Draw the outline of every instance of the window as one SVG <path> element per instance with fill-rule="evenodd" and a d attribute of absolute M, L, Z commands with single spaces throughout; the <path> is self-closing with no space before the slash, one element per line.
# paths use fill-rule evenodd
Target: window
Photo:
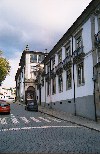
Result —
<path fill-rule="evenodd" d="M 55 57 L 53 57 L 52 62 L 52 69 L 55 68 Z"/>
<path fill-rule="evenodd" d="M 47 96 L 50 95 L 50 81 L 48 81 L 47 84 Z"/>
<path fill-rule="evenodd" d="M 38 62 L 39 64 L 42 60 L 42 59 L 41 55 L 38 55 Z"/>
<path fill-rule="evenodd" d="M 80 35 L 76 40 L 76 48 L 80 48 L 82 45 L 82 37 Z"/>
<path fill-rule="evenodd" d="M 31 54 L 33 55 L 30 55 L 30 62 L 33 63 L 37 63 L 37 55 L 33 54 L 35 55 Z"/>
<path fill-rule="evenodd" d="M 50 63 L 48 63 L 47 68 L 47 73 L 51 72 L 50 71 Z"/>
<path fill-rule="evenodd" d="M 62 62 L 62 50 L 60 50 L 58 54 L 58 63 Z"/>
<path fill-rule="evenodd" d="M 83 62 L 82 62 L 78 64 L 77 67 L 77 76 L 78 86 L 83 84 L 84 82 L 84 67 Z"/>
<path fill-rule="evenodd" d="M 72 86 L 72 76 L 71 69 L 70 69 L 66 71 L 66 90 L 70 89 Z"/>
<path fill-rule="evenodd" d="M 52 94 L 55 94 L 56 92 L 56 78 L 53 78 L 52 81 Z"/>
<path fill-rule="evenodd" d="M 59 87 L 59 92 L 62 92 L 63 90 L 63 80 L 62 75 L 61 73 L 58 77 L 58 87 L 59 85 L 58 89 Z"/>
<path fill-rule="evenodd" d="M 65 57 L 69 57 L 70 55 L 70 46 L 67 46 L 65 49 Z"/>

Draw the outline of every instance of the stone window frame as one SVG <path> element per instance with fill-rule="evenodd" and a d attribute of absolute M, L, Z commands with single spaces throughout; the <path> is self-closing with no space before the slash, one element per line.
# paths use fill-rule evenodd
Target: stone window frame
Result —
<path fill-rule="evenodd" d="M 52 95 L 56 94 L 56 77 L 52 79 Z"/>
<path fill-rule="evenodd" d="M 57 54 L 58 54 L 58 65 L 61 61 L 62 63 L 62 49 L 60 49 Z M 60 56 L 61 56 L 61 57 L 60 58 Z"/>
<path fill-rule="evenodd" d="M 76 71 L 77 71 L 77 87 L 84 86 L 85 85 L 85 78 L 84 78 L 84 61 L 81 61 L 81 62 L 77 63 L 77 65 L 76 65 Z M 79 75 L 78 75 L 78 68 L 81 68 L 81 83 L 79 83 Z M 82 67 L 82 64 L 83 64 L 83 67 Z M 80 66 L 80 67 L 79 67 Z M 83 68 L 83 69 L 82 69 Z"/>
<path fill-rule="evenodd" d="M 70 40 L 64 45 L 65 49 L 65 58 L 70 56 L 71 54 L 71 42 L 70 44 L 71 41 Z M 66 49 L 69 49 L 69 52 L 67 52 L 68 50 Z M 68 55 L 66 54 L 69 53 Z"/>
<path fill-rule="evenodd" d="M 58 85 L 59 93 L 63 92 L 63 78 L 62 73 L 58 75 Z M 62 82 L 60 84 L 59 79 L 60 75 L 62 78 Z"/>
<path fill-rule="evenodd" d="M 82 34 L 83 28 L 81 28 L 74 34 L 75 42 L 75 50 L 76 50 L 81 47 L 83 46 L 83 41 Z M 77 46 L 77 41 L 81 36 L 81 45 Z"/>
<path fill-rule="evenodd" d="M 66 72 L 66 90 L 68 90 L 72 89 L 72 70 L 71 68 L 67 69 Z M 68 80 L 67 75 L 68 73 L 67 72 L 70 71 L 71 76 L 70 81 L 71 79 L 71 86 L 69 88 L 68 85 Z"/>
<path fill-rule="evenodd" d="M 55 68 L 55 55 L 54 55 L 51 60 L 51 70 Z"/>

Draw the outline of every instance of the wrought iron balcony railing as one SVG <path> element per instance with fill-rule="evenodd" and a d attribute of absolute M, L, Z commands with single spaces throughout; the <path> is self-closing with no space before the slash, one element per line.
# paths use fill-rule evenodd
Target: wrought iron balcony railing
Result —
<path fill-rule="evenodd" d="M 71 66 L 72 64 L 72 59 L 71 55 L 67 57 L 63 60 L 63 68 L 65 69 Z"/>
<path fill-rule="evenodd" d="M 73 52 L 73 62 L 76 63 L 81 60 L 83 60 L 83 58 L 85 55 L 83 48 L 83 46 L 82 46 L 78 48 Z"/>
<path fill-rule="evenodd" d="M 94 41 L 96 48 L 100 48 L 100 31 L 96 34 L 95 34 L 94 38 L 95 36 L 95 43 Z"/>
<path fill-rule="evenodd" d="M 55 68 L 55 72 L 56 70 L 57 75 L 63 72 L 63 62 L 60 62 Z"/>

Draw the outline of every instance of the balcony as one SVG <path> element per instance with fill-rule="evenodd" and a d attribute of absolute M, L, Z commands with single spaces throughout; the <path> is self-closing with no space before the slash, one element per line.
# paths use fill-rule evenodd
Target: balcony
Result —
<path fill-rule="evenodd" d="M 49 71 L 46 75 L 45 73 L 45 78 L 46 82 L 49 81 L 50 78 L 49 73 Z"/>
<path fill-rule="evenodd" d="M 96 48 L 100 48 L 100 31 L 96 34 L 95 35 L 95 42 L 94 43 Z"/>
<path fill-rule="evenodd" d="M 80 47 L 74 51 L 73 56 L 73 63 L 78 63 L 76 62 L 82 61 L 85 55 L 84 51 L 83 50 L 83 46 Z"/>
<path fill-rule="evenodd" d="M 72 66 L 72 60 L 71 55 L 67 57 L 63 60 L 63 67 L 65 70 L 70 67 Z"/>
<path fill-rule="evenodd" d="M 63 62 L 61 62 L 55 67 L 56 73 L 57 75 L 63 72 Z"/>
<path fill-rule="evenodd" d="M 54 72 L 54 67 L 50 72 L 50 77 L 51 79 L 55 78 L 56 74 L 55 70 Z"/>

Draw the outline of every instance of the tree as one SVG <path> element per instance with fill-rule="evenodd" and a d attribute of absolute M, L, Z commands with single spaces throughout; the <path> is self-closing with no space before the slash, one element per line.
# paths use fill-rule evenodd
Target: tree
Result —
<path fill-rule="evenodd" d="M 1 82 L 5 80 L 6 76 L 9 74 L 10 70 L 10 66 L 8 60 L 6 58 L 2 57 L 2 51 L 0 51 L 0 85 L 1 83 Z"/>

